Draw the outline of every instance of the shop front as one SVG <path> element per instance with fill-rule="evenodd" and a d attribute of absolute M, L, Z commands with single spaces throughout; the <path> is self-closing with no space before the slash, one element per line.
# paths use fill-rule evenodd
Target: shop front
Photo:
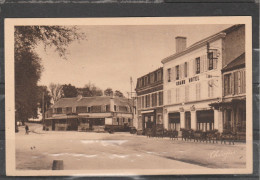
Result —
<path fill-rule="evenodd" d="M 156 121 L 155 110 L 147 110 L 149 111 L 144 111 L 140 112 L 142 113 L 142 130 L 145 131 L 146 129 L 150 129 L 154 127 L 156 125 Z"/>
<path fill-rule="evenodd" d="M 169 113 L 168 116 L 168 121 L 169 125 L 168 129 L 171 130 L 181 131 L 180 130 L 180 112 L 177 112 L 173 113 Z"/>
<path fill-rule="evenodd" d="M 200 110 L 196 112 L 197 118 L 197 130 L 198 130 L 205 131 L 203 132 L 209 131 L 214 129 L 214 111 L 212 110 Z"/>

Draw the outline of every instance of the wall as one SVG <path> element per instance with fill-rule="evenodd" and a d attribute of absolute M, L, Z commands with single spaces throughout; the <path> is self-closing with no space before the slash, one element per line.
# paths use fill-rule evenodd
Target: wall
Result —
<path fill-rule="evenodd" d="M 245 52 L 245 26 L 242 26 L 231 32 L 227 34 L 225 38 L 223 38 L 223 50 L 222 48 L 223 54 L 223 67 L 239 56 L 243 53 Z"/>

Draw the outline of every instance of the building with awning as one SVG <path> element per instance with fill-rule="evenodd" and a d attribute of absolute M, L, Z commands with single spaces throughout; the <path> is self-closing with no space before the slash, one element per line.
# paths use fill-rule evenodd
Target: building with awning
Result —
<path fill-rule="evenodd" d="M 104 129 L 106 124 L 111 125 L 117 125 L 121 126 L 126 125 L 133 126 L 133 108 L 132 110 L 133 104 L 132 100 L 126 98 L 112 97 L 108 96 L 86 97 L 79 96 L 72 98 L 62 98 L 56 102 L 46 114 L 46 117 L 44 121 L 44 129 L 51 130 L 69 130 L 90 131 L 98 129 Z"/>
<path fill-rule="evenodd" d="M 164 96 L 164 116 L 164 128 L 171 130 L 191 129 L 195 130 L 208 131 L 215 129 L 222 133 L 226 123 L 225 116 L 225 112 L 218 108 L 217 107 L 226 102 L 230 97 L 224 96 L 224 89 L 225 83 L 230 83 L 233 79 L 228 82 L 223 77 L 224 71 L 233 71 L 232 69 L 242 64 L 240 62 L 243 58 L 243 54 L 245 51 L 245 25 L 234 25 L 222 31 L 205 38 L 187 47 L 187 38 L 185 37 L 179 36 L 175 38 L 175 53 L 167 57 L 162 60 L 164 73 Z M 235 75 L 235 78 L 241 78 L 243 74 Z M 235 88 L 234 91 L 243 91 L 239 83 L 240 90 Z M 230 103 L 230 107 L 234 107 L 234 103 Z M 233 97 L 231 102 L 234 102 Z"/>
<path fill-rule="evenodd" d="M 223 114 L 223 130 L 230 131 L 234 133 L 244 133 L 245 136 L 246 128 L 246 81 L 245 60 L 245 52 L 240 55 L 228 64 L 222 69 L 223 92 L 223 96 L 222 101 L 209 104 L 216 109 L 220 110 Z"/>
<path fill-rule="evenodd" d="M 137 106 L 138 126 L 138 130 L 143 131 L 143 135 L 147 128 L 149 129 L 154 128 L 163 128 L 163 69 L 162 67 L 160 68 L 155 70 L 142 76 L 137 79 L 136 91 L 137 97 Z"/>

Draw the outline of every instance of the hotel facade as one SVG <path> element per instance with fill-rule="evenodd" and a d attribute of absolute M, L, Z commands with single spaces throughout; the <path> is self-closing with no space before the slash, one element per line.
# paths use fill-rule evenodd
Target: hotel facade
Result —
<path fill-rule="evenodd" d="M 175 130 L 180 131 L 181 128 L 205 131 L 216 129 L 220 132 L 223 132 L 224 124 L 223 125 L 224 114 L 222 109 L 210 105 L 222 101 L 224 94 L 223 86 L 222 69 L 228 64 L 245 52 L 245 25 L 235 25 L 200 41 L 186 48 L 186 37 L 176 37 L 176 53 L 162 60 L 164 72 L 164 81 L 163 85 L 164 89 L 164 116 L 164 128 L 170 130 Z"/>

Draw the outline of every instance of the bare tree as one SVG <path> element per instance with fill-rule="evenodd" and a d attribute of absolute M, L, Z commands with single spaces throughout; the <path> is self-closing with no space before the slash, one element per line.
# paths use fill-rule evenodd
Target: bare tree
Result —
<path fill-rule="evenodd" d="M 49 86 L 50 92 L 54 103 L 57 102 L 62 96 L 63 94 L 62 87 L 63 89 L 62 85 L 58 84 L 51 83 Z"/>

